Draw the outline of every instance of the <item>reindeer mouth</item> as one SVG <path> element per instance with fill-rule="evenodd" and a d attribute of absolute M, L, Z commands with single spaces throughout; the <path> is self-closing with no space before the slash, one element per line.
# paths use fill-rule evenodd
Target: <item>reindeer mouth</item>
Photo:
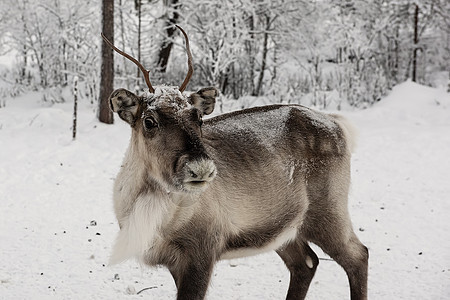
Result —
<path fill-rule="evenodd" d="M 198 191 L 203 191 L 212 180 L 212 179 L 210 180 L 188 180 L 184 181 L 183 186 L 183 188 L 187 191 L 191 192 Z"/>
<path fill-rule="evenodd" d="M 188 181 L 184 183 L 187 184 L 191 186 L 202 186 L 207 184 L 209 182 L 205 180 L 199 180 L 197 181 Z"/>
<path fill-rule="evenodd" d="M 208 182 L 206 181 L 188 181 L 190 182 L 185 182 L 185 186 L 189 186 L 188 187 L 197 189 L 200 188 L 200 189 L 206 186 Z"/>
<path fill-rule="evenodd" d="M 185 166 L 184 173 L 183 188 L 188 191 L 195 191 L 204 190 L 209 183 L 215 178 L 217 172 L 214 164 L 212 160 L 206 159 L 202 159 L 188 162 Z"/>

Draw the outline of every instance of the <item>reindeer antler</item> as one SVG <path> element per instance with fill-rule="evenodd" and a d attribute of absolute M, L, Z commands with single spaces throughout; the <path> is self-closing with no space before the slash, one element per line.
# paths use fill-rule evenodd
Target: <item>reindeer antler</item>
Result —
<path fill-rule="evenodd" d="M 176 25 L 175 26 L 179 29 L 180 29 L 183 34 L 185 38 L 186 46 L 186 50 L 188 57 L 188 72 L 182 84 L 179 89 L 181 93 L 182 92 L 186 89 L 188 83 L 192 76 L 193 72 L 192 54 L 191 54 L 188 37 L 186 33 L 180 26 Z"/>
<path fill-rule="evenodd" d="M 103 40 L 114 50 L 123 56 L 127 58 L 136 64 L 142 72 L 144 76 L 145 80 L 150 92 L 153 93 L 155 91 L 151 84 L 149 77 L 149 71 L 145 69 L 145 68 L 141 63 L 131 56 L 123 51 L 122 51 L 116 47 L 107 39 L 103 33 L 101 33 Z M 189 41 L 188 37 L 185 31 L 179 26 L 175 25 L 179 29 L 180 29 L 183 34 L 185 38 L 186 46 L 186 50 L 188 57 L 188 72 L 182 84 L 179 89 L 182 93 L 186 88 L 192 76 L 193 72 L 192 54 L 190 50 Z"/>
<path fill-rule="evenodd" d="M 114 50 L 123 56 L 127 58 L 136 64 L 142 72 L 144 76 L 145 80 L 146 83 L 149 89 L 150 93 L 154 93 L 154 89 L 151 84 L 149 77 L 149 71 L 145 69 L 143 65 L 138 61 L 134 58 L 128 54 L 122 51 L 113 45 L 105 36 L 102 31 L 101 35 L 104 41 Z"/>

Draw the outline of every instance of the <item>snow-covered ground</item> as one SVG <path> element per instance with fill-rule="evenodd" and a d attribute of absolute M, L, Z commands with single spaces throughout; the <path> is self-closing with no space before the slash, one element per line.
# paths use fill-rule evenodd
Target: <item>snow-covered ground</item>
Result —
<path fill-rule="evenodd" d="M 46 107 L 38 103 L 42 95 L 32 92 L 22 97 L 8 100 L 6 108 L 0 108 L 0 299 L 174 299 L 176 294 L 175 286 L 169 272 L 163 268 L 149 269 L 131 261 L 115 266 L 107 267 L 108 259 L 118 228 L 112 209 L 112 183 L 120 165 L 129 140 L 130 130 L 127 124 L 118 119 L 113 127 L 97 123 L 91 104 L 79 103 L 79 129 L 76 141 L 71 140 L 72 104 L 68 103 Z M 359 129 L 359 142 L 353 160 L 353 182 L 349 205 L 357 235 L 370 249 L 369 284 L 369 298 L 374 299 L 450 299 L 450 95 L 444 91 L 406 82 L 396 87 L 391 94 L 372 108 L 362 111 L 344 113 Z M 288 287 L 289 273 L 275 253 L 268 253 L 259 256 L 217 263 L 207 299 L 284 299 Z M 349 299 L 349 289 L 345 273 L 334 261 L 322 260 L 310 289 L 307 299 Z M 323 258 L 328 257 L 317 248 L 318 255 Z M 143 288 L 151 288 L 137 295 Z"/>

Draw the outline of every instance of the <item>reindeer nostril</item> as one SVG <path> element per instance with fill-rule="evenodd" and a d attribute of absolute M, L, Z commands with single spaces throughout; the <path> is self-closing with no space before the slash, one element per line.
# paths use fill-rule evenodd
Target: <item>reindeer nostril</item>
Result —
<path fill-rule="evenodd" d="M 209 178 L 213 177 L 215 174 L 214 170 L 213 173 L 212 171 L 209 175 Z"/>
<path fill-rule="evenodd" d="M 189 171 L 191 177 L 193 178 L 197 178 L 199 176 L 197 174 L 192 171 Z"/>

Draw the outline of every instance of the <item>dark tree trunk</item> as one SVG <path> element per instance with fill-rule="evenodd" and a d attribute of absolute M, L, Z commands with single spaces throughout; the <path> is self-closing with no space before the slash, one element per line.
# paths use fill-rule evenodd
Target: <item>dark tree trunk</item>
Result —
<path fill-rule="evenodd" d="M 20 84 L 21 82 L 22 84 L 26 77 L 27 59 L 27 53 L 26 44 L 25 46 L 24 44 L 22 53 L 23 57 L 23 65 L 21 69 L 20 78 Z"/>
<path fill-rule="evenodd" d="M 245 89 L 249 89 L 250 90 L 252 95 L 256 94 L 255 93 L 254 72 L 255 74 L 255 56 L 254 54 L 256 46 L 255 43 L 255 32 L 254 34 L 255 27 L 254 18 L 251 14 L 248 18 L 248 28 L 250 35 L 250 39 L 245 41 L 244 46 L 245 44 L 245 50 L 248 57 L 249 62 L 248 77 L 247 79 L 250 84 L 249 88 L 245 87 L 243 88 Z M 242 95 L 242 91 L 240 94 Z"/>
<path fill-rule="evenodd" d="M 161 47 L 158 58 L 158 70 L 163 73 L 167 72 L 166 71 L 168 62 L 173 45 L 172 38 L 174 34 L 175 30 L 174 25 L 177 23 L 179 16 L 178 10 L 180 5 L 178 0 L 172 0 L 168 2 L 173 8 L 173 12 L 169 17 L 165 25 L 166 29 L 166 36 L 164 41 Z"/>
<path fill-rule="evenodd" d="M 140 63 L 141 59 L 141 40 L 142 20 L 142 2 L 143 1 L 139 0 L 135 2 L 135 3 L 138 13 L 138 47 L 137 51 L 138 57 L 137 59 Z M 136 75 L 137 81 L 137 86 L 140 86 L 140 77 L 141 75 L 139 67 L 137 67 L 137 71 Z"/>
<path fill-rule="evenodd" d="M 123 11 L 124 9 L 123 4 L 123 0 L 119 0 L 119 8 L 120 6 L 119 12 L 120 28 L 121 32 L 122 48 L 123 49 L 125 49 L 125 31 L 124 22 Z M 127 89 L 130 89 L 130 84 L 128 76 L 127 67 L 127 58 L 125 57 L 123 57 L 123 76 L 127 77 L 126 78 L 126 83 Z"/>
<path fill-rule="evenodd" d="M 104 42 L 102 42 L 102 52 L 101 75 L 99 109 L 99 120 L 104 123 L 111 124 L 113 123 L 113 115 L 109 107 L 109 97 L 113 90 L 114 72 L 113 50 Z M 114 0 L 102 0 L 102 11 L 103 15 L 102 26 L 102 30 L 105 36 L 113 43 L 114 41 L 114 24 L 113 20 L 114 12 Z"/>
<path fill-rule="evenodd" d="M 419 12 L 419 8 L 417 4 L 415 4 L 414 23 L 414 45 L 413 54 L 412 79 L 413 82 L 417 82 L 417 62 L 418 42 L 418 24 Z"/>
<path fill-rule="evenodd" d="M 270 27 L 270 17 L 266 15 L 266 23 L 267 23 L 265 32 L 264 33 L 263 45 L 263 49 L 261 65 L 259 74 L 257 84 L 256 90 L 254 91 L 253 96 L 259 96 L 261 93 L 262 85 L 264 77 L 264 73 L 266 69 L 266 64 L 268 49 L 268 39 Z"/>
<path fill-rule="evenodd" d="M 393 70 L 392 74 L 394 79 L 394 82 L 389 84 L 389 88 L 398 83 L 399 79 L 399 75 L 398 77 L 399 71 L 400 51 L 399 43 L 400 39 L 400 35 L 399 33 L 400 31 L 398 26 L 397 24 L 396 29 L 394 44 L 394 63 Z"/>
<path fill-rule="evenodd" d="M 449 77 L 448 81 L 447 92 L 450 93 L 450 71 L 449 73 Z"/>
<path fill-rule="evenodd" d="M 63 81 L 62 85 L 65 86 L 67 86 L 68 82 L 68 69 L 67 62 L 66 43 L 67 42 L 63 41 L 63 70 L 64 68 L 63 77 Z"/>
<path fill-rule="evenodd" d="M 77 114 L 78 96 L 78 78 L 79 77 L 75 76 L 73 84 L 73 92 L 74 102 L 73 121 L 73 127 L 72 136 L 73 140 L 75 140 L 77 131 Z"/>

